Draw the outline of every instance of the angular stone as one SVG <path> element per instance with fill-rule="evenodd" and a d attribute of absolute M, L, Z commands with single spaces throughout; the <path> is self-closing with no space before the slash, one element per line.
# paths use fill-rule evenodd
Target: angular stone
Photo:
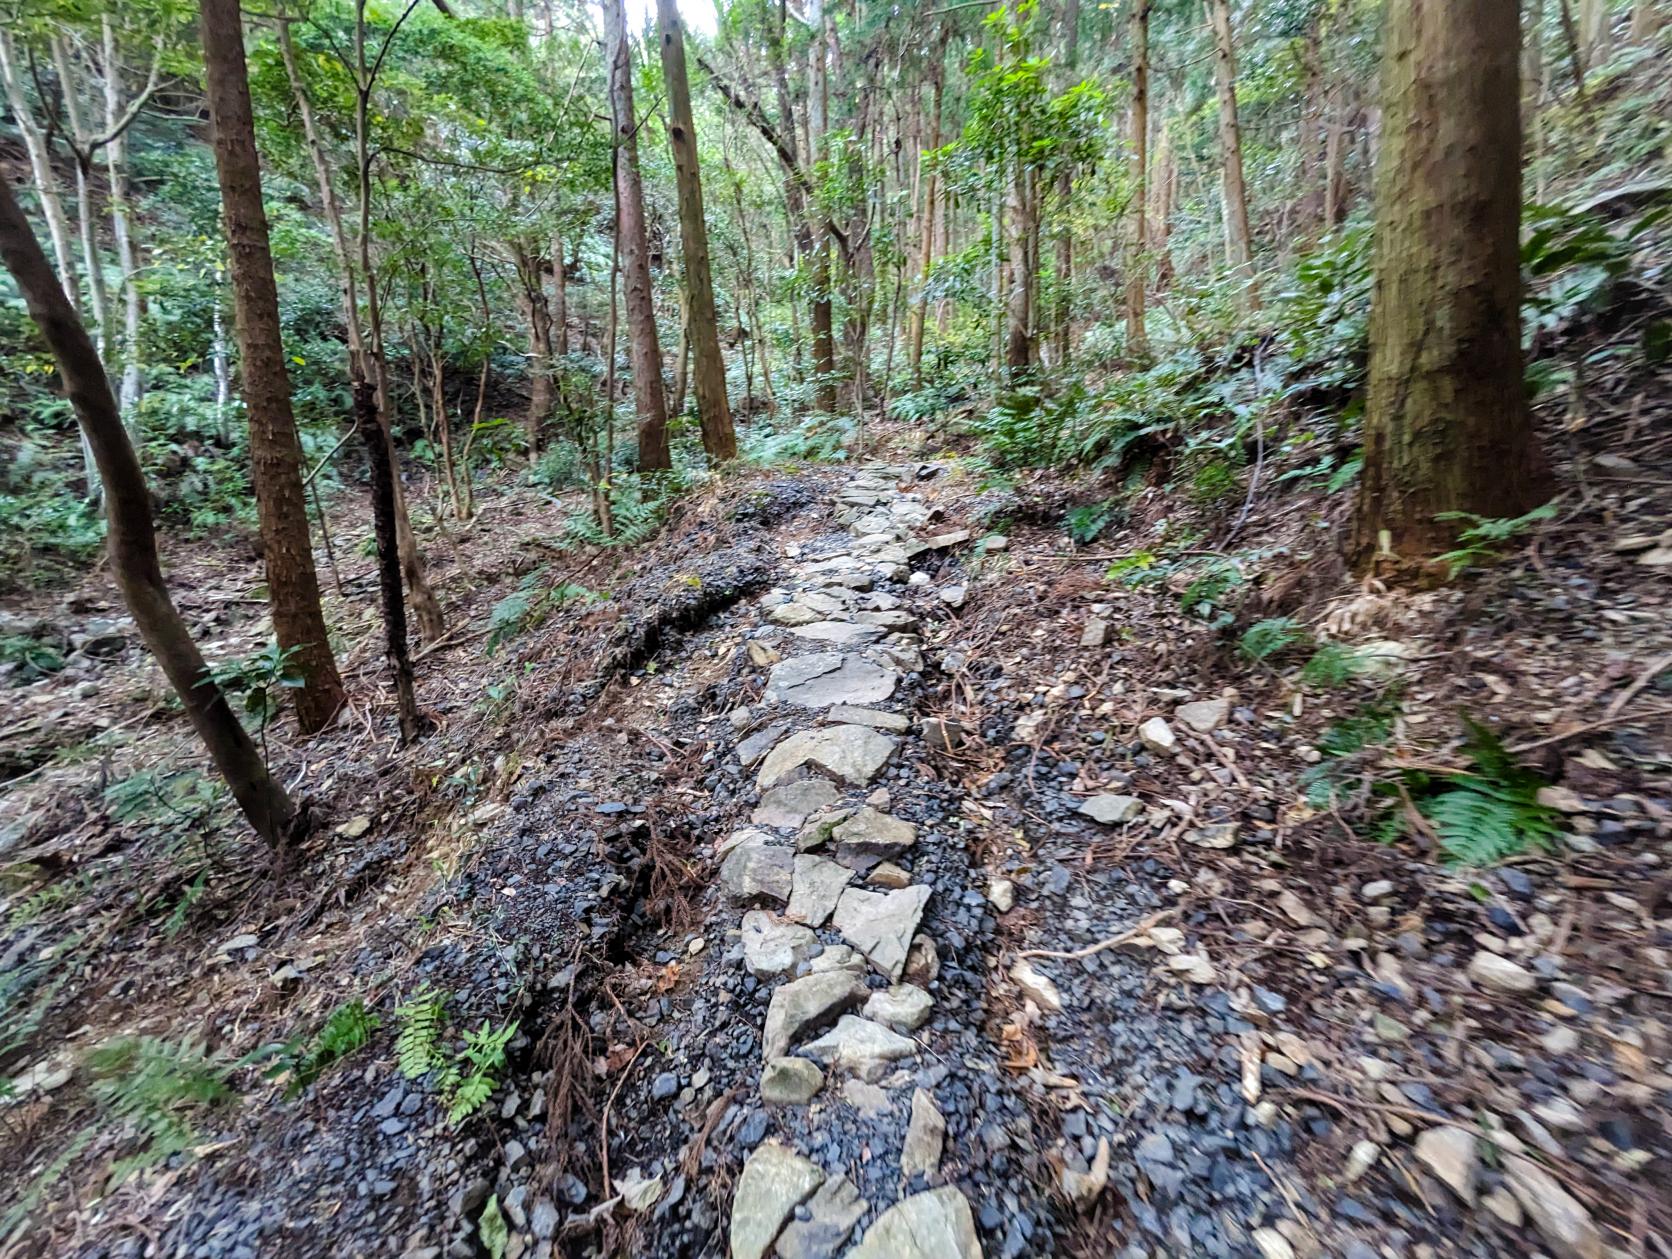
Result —
<path fill-rule="evenodd" d="M 795 733 L 785 739 L 763 761 L 757 777 L 757 785 L 764 790 L 776 786 L 802 765 L 817 765 L 843 781 L 859 786 L 865 785 L 884 765 L 898 746 L 898 740 L 867 727 L 855 725 L 839 725 Z"/>
<path fill-rule="evenodd" d="M 802 626 L 819 621 L 822 617 L 819 612 L 803 603 L 797 601 L 778 604 L 770 609 L 767 614 L 767 620 L 776 625 L 790 627 Z"/>
<path fill-rule="evenodd" d="M 775 1253 L 779 1259 L 835 1259 L 869 1206 L 846 1175 L 826 1180 L 806 1203 L 808 1218 L 792 1220 L 779 1236 Z"/>
<path fill-rule="evenodd" d="M 746 1162 L 735 1187 L 730 1222 L 730 1252 L 732 1259 L 763 1259 L 785 1222 L 795 1210 L 824 1181 L 824 1174 L 817 1165 L 774 1140 L 759 1145 Z"/>
<path fill-rule="evenodd" d="M 774 723 L 738 742 L 736 749 L 741 764 L 746 768 L 755 765 L 791 728 L 791 723 L 787 721 Z"/>
<path fill-rule="evenodd" d="M 928 935 L 919 933 L 911 942 L 902 976 L 903 980 L 920 987 L 926 987 L 938 977 L 940 966 L 938 951 L 934 942 Z"/>
<path fill-rule="evenodd" d="M 1096 648 L 1104 646 L 1107 640 L 1109 625 L 1103 618 L 1093 616 L 1087 619 L 1083 627 L 1079 643 L 1080 647 L 1091 648 Z"/>
<path fill-rule="evenodd" d="M 898 856 L 917 842 L 917 826 L 867 806 L 834 828 L 833 837 L 837 843 L 839 859 L 861 856 L 885 858 Z"/>
<path fill-rule="evenodd" d="M 931 892 L 927 885 L 919 885 L 882 894 L 851 887 L 842 893 L 831 922 L 848 942 L 865 955 L 875 967 L 892 981 L 900 980 L 907 958 L 907 953 Z"/>
<path fill-rule="evenodd" d="M 885 1114 L 892 1108 L 887 1092 L 876 1085 L 850 1077 L 844 1084 L 841 1091 L 844 1100 L 862 1115 L 873 1117 Z"/>
<path fill-rule="evenodd" d="M 766 667 L 778 663 L 781 659 L 781 653 L 770 644 L 758 639 L 750 639 L 746 645 L 747 653 L 752 664 L 758 667 Z"/>
<path fill-rule="evenodd" d="M 995 877 L 989 880 L 986 892 L 987 899 L 998 913 L 1007 913 L 1015 906 L 1016 884 L 1011 879 Z"/>
<path fill-rule="evenodd" d="M 1017 959 L 1010 969 L 1010 977 L 1028 998 L 1043 1012 L 1056 1013 L 1063 1009 L 1063 1001 L 1055 982 L 1036 969 L 1028 959 Z"/>
<path fill-rule="evenodd" d="M 756 825 L 783 828 L 800 827 L 809 816 L 834 803 L 839 798 L 835 787 L 825 778 L 808 778 L 780 786 L 764 794 L 760 803 L 753 811 L 751 819 Z"/>
<path fill-rule="evenodd" d="M 774 977 L 791 972 L 817 952 L 820 946 L 816 936 L 806 927 L 780 921 L 773 915 L 761 910 L 751 910 L 743 916 L 741 930 L 745 969 L 758 978 Z"/>
<path fill-rule="evenodd" d="M 916 1175 L 932 1176 L 938 1171 L 943 1151 L 946 1123 L 931 1094 L 923 1088 L 916 1088 L 913 1094 L 910 1119 L 904 1139 L 901 1156 L 901 1174 L 908 1179 Z"/>
<path fill-rule="evenodd" d="M 885 861 L 876 865 L 866 876 L 867 882 L 873 886 L 894 890 L 902 889 L 911 886 L 912 880 L 911 873 L 895 863 Z"/>
<path fill-rule="evenodd" d="M 823 1071 L 814 1063 L 804 1058 L 792 1057 L 778 1057 L 767 1061 L 762 1073 L 760 1088 L 762 1099 L 769 1104 L 790 1105 L 806 1104 L 822 1087 L 825 1079 Z"/>
<path fill-rule="evenodd" d="M 893 691 L 899 677 L 894 671 L 860 657 L 837 652 L 822 652 L 793 657 L 778 664 L 771 670 L 765 696 L 768 702 L 782 702 L 817 708 L 840 704 L 864 705 L 886 699 Z"/>
<path fill-rule="evenodd" d="M 864 958 L 848 945 L 827 945 L 823 953 L 811 960 L 809 969 L 813 973 L 823 973 L 835 970 L 846 970 L 863 978 L 868 972 L 868 966 Z"/>
<path fill-rule="evenodd" d="M 885 1212 L 867 1230 L 860 1245 L 849 1251 L 845 1259 L 981 1259 L 982 1253 L 969 1204 L 957 1187 L 948 1186 L 907 1197 Z"/>
<path fill-rule="evenodd" d="M 1558 1259 L 1600 1259 L 1604 1252 L 1602 1238 L 1589 1212 L 1552 1177 L 1530 1159 L 1514 1154 L 1505 1154 L 1503 1163 L 1507 1186 Z"/>
<path fill-rule="evenodd" d="M 855 614 L 855 619 L 864 624 L 894 631 L 911 631 L 917 629 L 918 621 L 911 613 L 901 609 L 860 611 Z"/>
<path fill-rule="evenodd" d="M 1101 794 L 1085 799 L 1078 811 L 1100 823 L 1112 825 L 1131 821 L 1142 813 L 1144 805 L 1138 797 L 1115 794 Z"/>
<path fill-rule="evenodd" d="M 794 858 L 792 891 L 786 915 L 790 920 L 814 927 L 822 926 L 829 918 L 852 876 L 852 871 L 837 862 L 819 856 L 800 854 Z"/>
<path fill-rule="evenodd" d="M 863 1080 L 873 1082 L 880 1078 L 890 1063 L 912 1055 L 916 1048 L 914 1042 L 875 1022 L 849 1014 L 843 1014 L 832 1029 L 803 1047 L 806 1054 L 818 1061 L 848 1070 Z"/>
<path fill-rule="evenodd" d="M 1417 1137 L 1414 1147 L 1415 1156 L 1466 1204 L 1473 1205 L 1479 1161 L 1477 1142 L 1473 1133 L 1456 1126 L 1446 1125 L 1426 1130 Z"/>
<path fill-rule="evenodd" d="M 881 627 L 845 621 L 826 620 L 795 627 L 791 631 L 796 637 L 843 646 L 858 646 L 874 641 L 882 636 L 884 631 Z"/>
<path fill-rule="evenodd" d="M 793 850 L 785 846 L 769 845 L 760 836 L 750 836 L 740 843 L 727 854 L 721 866 L 720 877 L 727 896 L 735 904 L 756 905 L 768 902 L 786 903 L 792 891 Z"/>
<path fill-rule="evenodd" d="M 894 733 L 906 733 L 911 727 L 911 720 L 903 715 L 879 710 L 848 705 L 835 705 L 826 714 L 828 721 L 869 726 Z"/>
<path fill-rule="evenodd" d="M 1498 992 L 1515 995 L 1528 993 L 1536 990 L 1538 982 L 1536 976 L 1515 962 L 1487 950 L 1481 950 L 1474 955 L 1467 967 L 1468 977 L 1481 986 Z"/>
<path fill-rule="evenodd" d="M 856 1007 L 866 999 L 868 990 L 862 978 L 847 970 L 834 970 L 810 975 L 782 985 L 773 992 L 763 1027 L 763 1056 L 768 1059 L 784 1056 L 799 1035 L 820 1031 L 845 1011 Z"/>
<path fill-rule="evenodd" d="M 1166 721 L 1158 716 L 1147 720 L 1139 728 L 1139 738 L 1141 743 L 1151 751 L 1160 754 L 1172 754 L 1178 747 L 1176 736 Z"/>
<path fill-rule="evenodd" d="M 821 847 L 829 840 L 834 828 L 849 816 L 854 810 L 847 808 L 826 809 L 806 822 L 796 836 L 796 844 L 798 851 L 805 852 Z"/>
<path fill-rule="evenodd" d="M 1198 733 L 1210 734 L 1224 725 L 1229 715 L 1229 701 L 1221 699 L 1185 703 L 1175 708 L 1175 717 Z"/>
<path fill-rule="evenodd" d="M 931 1012 L 933 1002 L 928 993 L 915 985 L 901 983 L 870 994 L 862 1011 L 864 1017 L 903 1032 L 916 1030 L 926 1022 Z"/>

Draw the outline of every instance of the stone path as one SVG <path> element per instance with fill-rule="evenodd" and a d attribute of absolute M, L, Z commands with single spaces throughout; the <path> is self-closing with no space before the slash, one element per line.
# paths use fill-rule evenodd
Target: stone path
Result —
<path fill-rule="evenodd" d="M 958 1186 L 940 1183 L 946 1123 L 930 1090 L 915 1084 L 923 1046 L 912 1036 L 931 1016 L 938 953 L 935 941 L 918 930 L 933 890 L 911 876 L 918 826 L 891 814 L 887 789 L 866 792 L 917 722 L 895 707 L 903 677 L 924 667 L 916 620 L 896 596 L 874 588 L 878 582 L 926 584 L 907 564 L 922 549 L 963 541 L 962 535 L 917 540 L 931 516 L 919 496 L 899 488 L 909 470 L 868 466 L 836 493 L 834 509 L 850 540 L 838 551 L 793 558 L 788 582 L 763 600 L 762 625 L 748 645 L 754 661 L 771 667 L 764 700 L 799 715 L 775 721 L 738 743 L 738 756 L 754 773 L 762 796 L 751 822 L 724 841 L 720 881 L 726 898 L 739 912 L 744 966 L 755 979 L 775 984 L 760 1031 L 763 1051 L 758 1087 L 764 1104 L 803 1112 L 779 1128 L 795 1137 L 759 1144 L 742 1168 L 731 1204 L 730 1253 L 734 1259 L 976 1259 L 982 1253 L 970 1204 Z M 867 1114 L 897 1113 L 905 1123 L 897 1202 L 868 1202 L 842 1170 L 820 1165 L 826 1116 L 838 1105 Z M 741 733 L 756 717 L 742 709 L 733 717 Z M 881 1210 L 861 1233 L 859 1223 Z"/>

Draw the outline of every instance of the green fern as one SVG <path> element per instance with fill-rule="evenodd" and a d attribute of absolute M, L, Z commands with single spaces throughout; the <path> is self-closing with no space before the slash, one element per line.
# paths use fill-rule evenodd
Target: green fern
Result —
<path fill-rule="evenodd" d="M 299 1039 L 291 1041 L 281 1053 L 278 1061 L 268 1074 L 274 1076 L 290 1073 L 285 1096 L 294 1097 L 314 1082 L 330 1066 L 366 1045 L 381 1022 L 360 999 L 354 999 L 339 1006 L 331 1013 L 309 1044 Z"/>
<path fill-rule="evenodd" d="M 456 1125 L 474 1113 L 488 1100 L 497 1085 L 496 1075 L 505 1065 L 505 1050 L 518 1028 L 516 1021 L 496 1029 L 485 1019 L 480 1028 L 465 1034 L 462 1052 L 449 1066 L 443 1082 L 443 1092 L 448 1098 L 448 1123 Z M 470 1068 L 468 1073 L 463 1069 L 466 1063 Z"/>
<path fill-rule="evenodd" d="M 1434 519 L 1447 522 L 1470 521 L 1470 525 L 1459 532 L 1459 547 L 1436 558 L 1448 566 L 1448 576 L 1453 579 L 1466 568 L 1484 562 L 1498 559 L 1500 554 L 1496 547 L 1515 538 L 1535 523 L 1550 519 L 1557 513 L 1557 505 L 1552 501 L 1515 518 L 1487 518 L 1465 512 L 1447 512 L 1438 514 Z"/>
<path fill-rule="evenodd" d="M 502 1259 L 509 1241 L 509 1230 L 496 1194 L 489 1198 L 478 1221 L 478 1231 L 483 1246 L 491 1259 Z"/>
<path fill-rule="evenodd" d="M 1262 662 L 1308 640 L 1308 632 L 1291 617 L 1277 617 L 1262 620 L 1252 625 L 1242 634 L 1239 644 L 1240 653 L 1251 661 Z"/>
<path fill-rule="evenodd" d="M 189 1149 L 198 1140 L 192 1121 L 196 1115 L 233 1097 L 227 1080 L 235 1064 L 210 1053 L 198 1042 L 187 1040 L 177 1044 L 151 1037 L 120 1037 L 97 1047 L 87 1057 L 87 1067 L 95 1079 L 92 1093 L 109 1114 L 146 1140 L 142 1150 L 117 1162 L 110 1173 L 115 1184 L 132 1172 Z"/>
<path fill-rule="evenodd" d="M 407 1002 L 395 1007 L 394 1016 L 399 1027 L 396 1043 L 397 1066 L 401 1075 L 409 1080 L 419 1078 L 445 1063 L 446 1059 L 440 1045 L 447 994 L 435 993 L 426 982 Z"/>
<path fill-rule="evenodd" d="M 1326 641 L 1319 644 L 1314 654 L 1301 669 L 1300 677 L 1303 682 L 1320 687 L 1331 688 L 1342 686 L 1363 669 L 1363 661 L 1358 652 L 1341 644 Z"/>

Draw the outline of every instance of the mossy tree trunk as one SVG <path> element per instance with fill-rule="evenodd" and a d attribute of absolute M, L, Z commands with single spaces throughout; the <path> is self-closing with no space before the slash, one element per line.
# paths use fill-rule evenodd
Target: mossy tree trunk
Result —
<path fill-rule="evenodd" d="M 1450 546 L 1456 525 L 1435 518 L 1453 510 L 1497 519 L 1522 514 L 1549 496 L 1550 474 L 1530 421 L 1520 340 L 1519 214 L 1521 190 L 1518 61 L 1520 47 L 1517 0 L 1396 0 L 1389 7 L 1383 70 L 1384 123 L 1376 174 L 1376 241 L 1362 485 L 1351 543 L 1353 558 L 1364 565 L 1386 551 L 1406 560 L 1430 557 Z"/>

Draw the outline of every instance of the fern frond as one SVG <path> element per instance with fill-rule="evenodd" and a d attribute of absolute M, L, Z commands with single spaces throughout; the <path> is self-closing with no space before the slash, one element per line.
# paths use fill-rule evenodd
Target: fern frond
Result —
<path fill-rule="evenodd" d="M 420 987 L 413 997 L 395 1009 L 394 1015 L 399 1027 L 396 1043 L 397 1068 L 406 1079 L 417 1079 L 443 1063 L 444 1059 L 440 1046 L 446 999 L 445 994 L 434 993 L 427 984 Z"/>

